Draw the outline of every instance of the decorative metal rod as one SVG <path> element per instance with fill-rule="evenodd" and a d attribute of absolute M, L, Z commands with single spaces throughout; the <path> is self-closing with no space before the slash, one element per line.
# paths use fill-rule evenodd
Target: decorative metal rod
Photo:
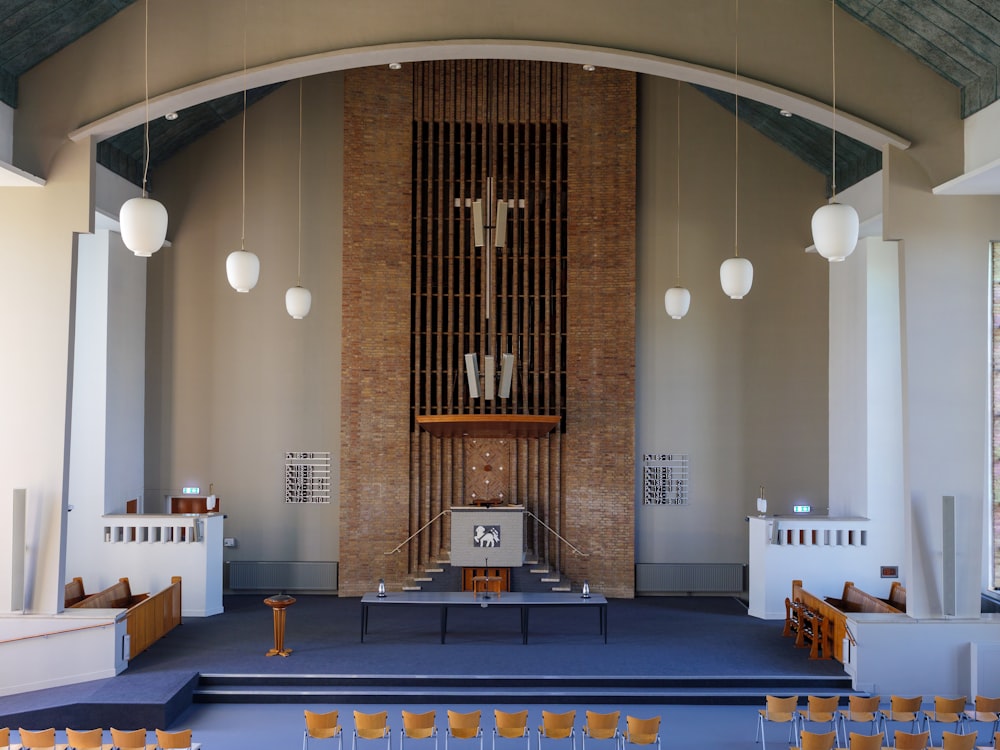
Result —
<path fill-rule="evenodd" d="M 394 549 L 383 553 L 385 555 L 390 555 L 398 552 L 413 539 L 443 516 L 451 513 L 451 510 L 443 510 L 436 516 L 425 524 L 419 529 L 402 542 Z"/>
<path fill-rule="evenodd" d="M 591 553 L 584 552 L 575 546 L 552 528 L 541 519 L 529 510 L 525 509 L 525 514 L 529 515 L 569 547 L 573 552 L 582 556 L 589 557 Z"/>

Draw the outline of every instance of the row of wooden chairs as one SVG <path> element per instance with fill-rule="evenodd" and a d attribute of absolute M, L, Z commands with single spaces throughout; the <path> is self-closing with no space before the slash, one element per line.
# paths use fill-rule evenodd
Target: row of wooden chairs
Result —
<path fill-rule="evenodd" d="M 872 735 L 850 732 L 846 750 L 926 750 L 932 750 L 929 731 L 911 733 L 895 729 L 892 747 L 885 745 L 885 734 L 881 732 Z M 995 733 L 990 745 L 977 745 L 978 732 L 974 731 L 969 734 L 952 733 L 946 730 L 942 732 L 942 743 L 939 750 L 992 750 L 1000 739 L 1000 732 Z M 819 733 L 803 730 L 800 734 L 800 740 L 797 746 L 798 750 L 837 750 L 838 732 Z"/>
<path fill-rule="evenodd" d="M 1 728 L 0 733 L 0 750 L 200 750 L 200 744 L 192 742 L 192 733 L 190 729 L 175 731 L 155 730 L 156 739 L 155 743 L 147 743 L 147 729 L 125 730 L 110 728 L 110 743 L 104 743 L 104 729 L 78 730 L 66 728 L 66 743 L 56 743 L 56 729 L 34 730 L 18 729 L 19 743 L 10 743 L 10 728 Z"/>
<path fill-rule="evenodd" d="M 626 716 L 625 729 L 620 729 L 620 711 L 601 713 L 588 710 L 580 732 L 584 750 L 588 739 L 614 742 L 614 750 L 623 750 L 627 747 L 653 745 L 660 750 L 659 717 L 643 718 Z M 303 736 L 303 750 L 309 750 L 310 740 L 337 740 L 339 750 L 343 750 L 343 727 L 339 724 L 339 711 L 317 712 L 304 710 L 305 728 Z M 506 712 L 495 708 L 491 750 L 496 750 L 498 739 L 525 740 L 525 750 L 531 750 L 531 733 L 528 726 L 528 710 Z M 399 732 L 399 750 L 403 750 L 407 740 L 434 740 L 434 750 L 438 750 L 438 731 L 435 711 L 413 712 L 402 710 L 402 728 Z M 542 750 L 543 740 L 565 740 L 576 750 L 575 709 L 561 713 L 542 710 L 542 723 L 537 730 L 537 749 Z M 483 750 L 484 738 L 480 710 L 465 713 L 448 710 L 445 731 L 445 750 L 449 750 L 449 740 L 478 740 L 479 750 Z M 391 732 L 386 711 L 367 713 L 355 710 L 352 750 L 357 750 L 359 740 L 385 740 L 387 750 L 391 750 Z"/>
<path fill-rule="evenodd" d="M 977 695 L 971 707 L 965 696 L 952 698 L 935 695 L 933 709 L 923 709 L 923 696 L 891 696 L 888 708 L 882 708 L 880 696 L 849 696 L 847 708 L 840 708 L 841 697 L 835 696 L 808 696 L 805 708 L 799 708 L 799 696 L 767 696 L 765 708 L 759 710 L 755 742 L 760 741 L 766 750 L 765 723 L 784 723 L 789 725 L 789 743 L 794 739 L 796 747 L 802 747 L 801 738 L 808 725 L 825 724 L 836 743 L 843 747 L 849 744 L 848 728 L 850 724 L 866 724 L 869 728 L 869 737 L 877 737 L 889 747 L 889 723 L 908 725 L 910 731 L 896 730 L 893 738 L 898 741 L 900 734 L 909 735 L 902 740 L 910 745 L 904 750 L 920 750 L 933 745 L 932 726 L 951 725 L 953 732 L 942 731 L 942 747 L 945 735 L 964 736 L 971 724 L 991 724 L 991 744 L 996 748 L 996 737 L 1000 729 L 1000 699 Z M 950 744 L 959 747 L 969 741 L 953 739 Z M 919 744 L 920 735 L 927 735 L 923 745 Z"/>

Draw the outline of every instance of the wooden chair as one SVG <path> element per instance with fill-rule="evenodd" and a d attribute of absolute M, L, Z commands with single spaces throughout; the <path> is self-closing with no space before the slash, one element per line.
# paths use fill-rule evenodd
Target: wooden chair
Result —
<path fill-rule="evenodd" d="M 192 730 L 188 729 L 173 731 L 167 731 L 160 729 L 156 729 L 156 750 L 195 750 L 199 747 L 197 743 L 192 743 Z"/>
<path fill-rule="evenodd" d="M 447 710 L 448 723 L 445 735 L 445 750 L 448 750 L 449 738 L 460 739 L 479 739 L 480 750 L 483 750 L 483 733 L 481 725 L 481 711 L 478 710 L 466 713 Z"/>
<path fill-rule="evenodd" d="M 9 727 L 0 728 L 0 750 L 9 750 L 10 744 L 10 731 Z"/>
<path fill-rule="evenodd" d="M 492 749 L 496 750 L 496 741 L 498 736 L 507 739 L 519 739 L 524 738 L 526 742 L 526 750 L 530 750 L 530 736 L 527 724 L 528 712 L 524 710 L 513 712 L 505 712 L 495 708 L 494 713 L 495 724 L 493 732 Z"/>
<path fill-rule="evenodd" d="M 888 745 L 889 729 L 888 722 L 903 723 L 910 723 L 909 733 L 916 733 L 919 728 L 920 713 L 923 696 L 905 697 L 894 695 L 890 697 L 890 706 L 888 710 L 882 708 L 880 715 L 883 729 L 886 739 L 886 745 Z"/>
<path fill-rule="evenodd" d="M 839 744 L 842 735 L 839 733 L 838 708 L 841 696 L 819 696 L 809 695 L 807 699 L 807 705 L 805 711 L 799 711 L 798 717 L 800 730 L 804 730 L 807 723 L 814 724 L 828 724 L 828 730 L 836 733 L 836 739 Z"/>
<path fill-rule="evenodd" d="M 390 728 L 387 722 L 387 711 L 370 714 L 355 710 L 353 713 L 355 726 L 352 741 L 352 750 L 356 750 L 358 740 L 376 740 L 385 739 L 387 743 L 387 750 L 391 750 L 391 735 Z"/>
<path fill-rule="evenodd" d="M 54 750 L 55 746 L 55 729 L 51 728 L 44 730 L 33 731 L 19 728 L 20 745 L 23 750 Z"/>
<path fill-rule="evenodd" d="M 877 731 L 875 734 L 862 734 L 854 732 L 849 732 L 849 750 L 882 750 L 884 737 L 882 733 Z"/>
<path fill-rule="evenodd" d="M 880 696 L 864 696 L 850 695 L 848 699 L 848 709 L 839 709 L 839 716 L 841 727 L 841 737 L 848 737 L 848 723 L 866 723 L 870 725 L 870 734 L 880 733 L 881 720 L 880 705 Z"/>
<path fill-rule="evenodd" d="M 67 750 L 104 750 L 105 746 L 103 742 L 103 728 L 97 728 L 90 730 L 75 730 L 71 728 L 66 728 L 67 744 Z"/>
<path fill-rule="evenodd" d="M 338 742 L 338 749 L 342 750 L 343 740 L 342 728 L 338 722 L 339 714 L 337 710 L 326 712 L 314 712 L 307 709 L 304 711 L 305 727 L 303 737 L 303 750 L 307 750 L 309 739 L 323 740 L 336 738 Z"/>
<path fill-rule="evenodd" d="M 973 732 L 966 734 L 954 733 L 946 730 L 942 732 L 942 750 L 973 750 L 976 745 L 976 740 L 978 736 L 978 732 Z"/>
<path fill-rule="evenodd" d="M 112 747 L 118 750 L 146 750 L 146 743 L 147 731 L 145 728 L 133 730 L 119 730 L 111 727 L 110 731 L 112 739 Z"/>
<path fill-rule="evenodd" d="M 900 730 L 896 730 L 894 734 L 894 747 L 898 750 L 926 750 L 929 745 L 929 731 L 914 733 L 907 732 Z"/>
<path fill-rule="evenodd" d="M 538 728 L 538 750 L 542 749 L 542 739 L 546 738 L 552 740 L 569 739 L 573 750 L 575 750 L 575 710 L 558 713 L 542 710 L 542 723 Z"/>
<path fill-rule="evenodd" d="M 436 714 L 435 710 L 419 713 L 402 710 L 402 727 L 400 731 L 400 750 L 403 750 L 405 739 L 433 739 L 435 750 L 438 748 L 438 734 L 435 722 Z"/>
<path fill-rule="evenodd" d="M 630 746 L 650 746 L 655 744 L 656 748 L 660 750 L 661 744 L 659 730 L 661 719 L 659 715 L 648 718 L 639 718 L 626 715 L 626 728 L 621 740 L 623 750 Z"/>
<path fill-rule="evenodd" d="M 992 723 L 992 728 L 990 732 L 990 736 L 994 736 L 1000 729 L 1000 697 L 993 698 L 977 695 L 975 698 L 975 705 L 974 709 L 965 711 L 965 717 L 967 722 L 979 723 Z"/>
<path fill-rule="evenodd" d="M 757 730 L 755 736 L 755 742 L 761 741 L 763 750 L 766 750 L 766 743 L 764 727 L 766 722 L 789 724 L 789 743 L 794 739 L 796 746 L 800 743 L 797 730 L 798 718 L 798 696 L 779 697 L 767 695 L 765 708 L 759 709 L 758 714 Z"/>
<path fill-rule="evenodd" d="M 832 750 L 836 745 L 838 737 L 838 733 L 835 729 L 825 733 L 819 733 L 803 730 L 800 734 L 800 738 L 799 747 L 803 750 Z"/>
<path fill-rule="evenodd" d="M 620 710 L 607 713 L 599 713 L 588 710 L 585 713 L 586 720 L 581 733 L 583 750 L 586 750 L 586 741 L 588 737 L 594 740 L 613 740 L 616 749 L 620 742 L 619 726 Z"/>
<path fill-rule="evenodd" d="M 934 709 L 923 711 L 924 726 L 927 730 L 931 730 L 931 724 L 954 724 L 954 733 L 964 733 L 964 723 L 967 700 L 965 696 L 954 698 L 947 698 L 940 696 L 934 696 Z M 933 737 L 930 741 L 933 745 Z"/>

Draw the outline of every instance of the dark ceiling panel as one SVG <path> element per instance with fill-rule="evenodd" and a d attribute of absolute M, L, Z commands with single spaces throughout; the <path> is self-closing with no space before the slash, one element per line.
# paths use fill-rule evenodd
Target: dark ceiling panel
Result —
<path fill-rule="evenodd" d="M 838 6 L 917 58 L 944 78 L 962 89 L 962 116 L 966 117 L 996 101 L 1000 93 L 998 74 L 1000 57 L 1000 0 L 836 0 Z"/>
<path fill-rule="evenodd" d="M 106 21 L 136 0 L 0 0 L 0 95 L 1 100 L 11 106 L 17 106 L 16 80 L 22 74 Z M 13 87 L 2 78 L 14 78 Z"/>
<path fill-rule="evenodd" d="M 739 115 L 741 120 L 797 157 L 810 167 L 825 176 L 827 180 L 827 195 L 832 195 L 833 149 L 833 133 L 831 129 L 802 118 L 783 116 L 779 109 L 742 97 L 739 101 Z M 882 165 L 882 152 L 837 132 L 837 145 L 836 187 L 838 192 L 845 189 L 880 170 Z M 734 95 L 698 85 L 697 89 L 730 112 L 735 114 L 736 100 Z"/>
<path fill-rule="evenodd" d="M 178 119 L 171 121 L 161 118 L 151 121 L 149 126 L 150 160 L 147 185 L 151 185 L 154 169 L 169 159 L 180 150 L 232 118 L 242 114 L 244 103 L 243 91 L 191 107 L 178 113 Z M 143 125 L 139 125 L 97 144 L 97 162 L 137 185 L 142 186 L 143 166 L 145 158 L 145 129 Z M 275 84 L 247 91 L 245 106 L 249 107 L 284 84 Z"/>

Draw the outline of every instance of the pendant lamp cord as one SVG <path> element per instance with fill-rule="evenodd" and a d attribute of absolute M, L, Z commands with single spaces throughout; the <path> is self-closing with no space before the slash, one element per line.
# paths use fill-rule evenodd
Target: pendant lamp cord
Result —
<path fill-rule="evenodd" d="M 832 153 L 831 180 L 831 199 L 835 198 L 836 194 L 836 123 L 837 113 L 836 90 L 836 49 L 835 16 L 836 5 L 835 0 L 831 0 L 831 38 L 832 60 Z"/>
<path fill-rule="evenodd" d="M 735 51 L 734 74 L 735 84 L 734 88 L 735 104 L 735 169 L 734 230 L 734 242 L 735 256 L 739 257 L 738 246 L 739 189 L 739 93 L 738 89 L 739 79 L 739 0 L 735 1 L 736 14 Z"/>
<path fill-rule="evenodd" d="M 676 207 L 676 240 L 677 262 L 677 286 L 681 286 L 680 259 L 680 219 L 681 215 L 680 211 L 681 205 L 680 193 L 681 187 L 680 165 L 681 153 L 681 118 L 680 114 L 681 106 L 681 82 L 677 79 L 677 104 L 676 108 L 677 122 L 677 148 L 676 152 L 677 166 Z"/>
<path fill-rule="evenodd" d="M 241 251 L 244 250 L 245 240 L 246 212 L 246 130 L 247 108 L 247 35 L 248 0 L 245 0 L 244 11 L 243 54 L 243 110 L 242 133 L 242 153 L 241 157 L 242 169 L 242 212 L 241 235 Z"/>
<path fill-rule="evenodd" d="M 148 39 L 149 17 L 149 0 L 145 0 L 144 41 L 144 79 L 145 101 L 144 153 L 144 163 L 142 187 L 142 197 L 147 198 L 147 177 L 150 158 L 149 119 L 149 87 L 148 64 Z"/>
<path fill-rule="evenodd" d="M 303 132 L 303 81 L 300 77 L 299 82 L 299 127 L 298 166 L 298 214 L 297 218 L 298 230 L 298 254 L 297 277 L 297 286 L 301 286 L 301 258 L 302 236 L 302 154 Z"/>

